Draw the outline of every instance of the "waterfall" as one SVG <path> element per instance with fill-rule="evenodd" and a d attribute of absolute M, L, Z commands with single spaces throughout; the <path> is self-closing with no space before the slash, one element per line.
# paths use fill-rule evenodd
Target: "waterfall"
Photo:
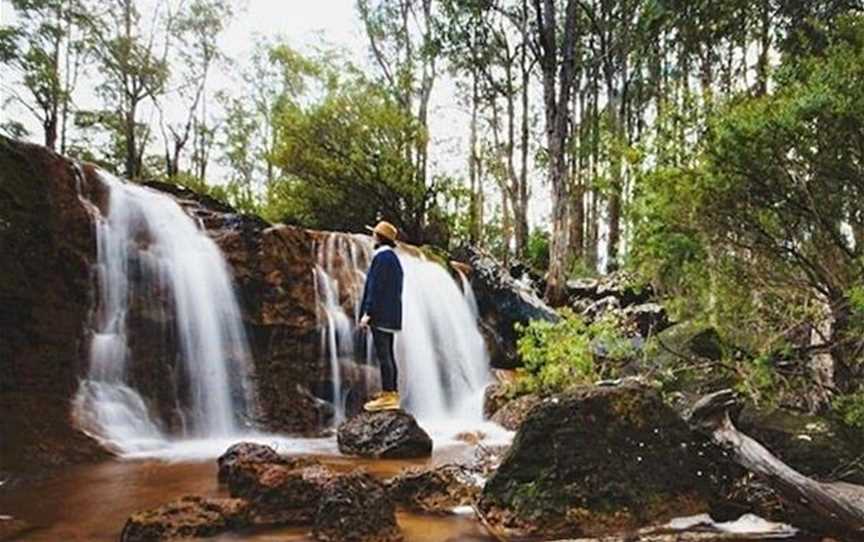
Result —
<path fill-rule="evenodd" d="M 461 282 L 463 294 L 465 297 L 473 317 L 477 320 L 480 318 L 479 309 L 474 291 L 469 280 L 463 272 L 457 270 Z"/>
<path fill-rule="evenodd" d="M 107 212 L 97 217 L 96 232 L 98 256 L 96 268 L 97 298 L 91 318 L 90 368 L 87 378 L 81 383 L 75 401 L 75 412 L 82 425 L 100 439 L 124 451 L 137 451 L 165 441 L 169 430 L 145 398 L 148 392 L 137 389 L 133 371 L 137 364 L 156 361 L 131 359 L 128 320 L 134 303 L 160 321 L 175 323 L 164 334 L 176 338 L 177 352 L 167 352 L 169 358 L 177 360 L 176 379 L 183 382 L 181 395 L 175 390 L 176 415 L 183 438 L 222 437 L 237 433 L 240 416 L 253 406 L 254 399 L 249 382 L 251 359 L 228 267 L 218 247 L 175 200 L 152 189 L 125 182 L 103 172 L 99 175 L 108 188 Z M 172 387 L 170 382 L 157 382 L 157 386 Z M 165 390 L 148 390 L 156 394 Z"/>
<path fill-rule="evenodd" d="M 482 392 L 489 379 L 489 362 L 485 344 L 479 330 L 470 285 L 464 294 L 455 280 L 442 265 L 401 249 L 396 251 L 404 270 L 403 311 L 403 330 L 396 337 L 396 353 L 403 407 L 421 419 L 433 422 L 451 420 L 455 417 L 468 421 L 482 422 Z M 342 371 L 346 356 L 358 357 L 354 340 L 359 313 L 359 302 L 366 270 L 372 257 L 372 239 L 363 235 L 329 234 L 323 241 L 317 243 L 318 264 L 315 273 L 320 311 L 325 316 L 320 321 L 324 351 L 331 365 L 334 403 L 338 414 L 344 406 Z"/>

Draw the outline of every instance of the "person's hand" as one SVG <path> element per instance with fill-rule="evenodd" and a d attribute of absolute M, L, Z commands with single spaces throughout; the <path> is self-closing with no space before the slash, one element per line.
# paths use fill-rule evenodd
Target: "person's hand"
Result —
<path fill-rule="evenodd" d="M 370 316 L 368 314 L 364 314 L 360 320 L 359 325 L 360 329 L 368 329 L 370 320 Z"/>

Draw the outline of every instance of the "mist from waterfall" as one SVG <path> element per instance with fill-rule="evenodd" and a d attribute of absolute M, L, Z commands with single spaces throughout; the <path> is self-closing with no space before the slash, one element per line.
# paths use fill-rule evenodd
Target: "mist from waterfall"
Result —
<path fill-rule="evenodd" d="M 482 393 L 489 380 L 489 360 L 484 341 L 479 331 L 476 313 L 476 302 L 467 280 L 462 280 L 463 290 L 443 266 L 400 249 L 396 251 L 404 270 L 403 311 L 403 328 L 396 338 L 395 348 L 403 407 L 426 423 L 451 422 L 456 418 L 468 422 L 482 423 Z M 366 271 L 372 256 L 372 242 L 369 236 L 333 233 L 317 244 L 318 264 L 315 273 L 320 311 L 325 317 L 319 321 L 325 354 L 331 367 L 334 403 L 339 417 L 344 411 L 344 392 L 341 371 L 353 351 L 356 359 L 356 324 L 359 319 L 359 303 Z M 375 363 L 367 347 L 365 361 Z"/>
<path fill-rule="evenodd" d="M 96 231 L 98 250 L 96 277 L 98 295 L 91 319 L 90 369 L 75 398 L 75 413 L 83 427 L 105 443 L 125 452 L 134 452 L 163 445 L 170 437 L 193 438 L 227 437 L 238 432 L 240 418 L 254 403 L 254 393 L 249 382 L 251 359 L 228 267 L 220 250 L 175 200 L 154 190 L 120 180 L 106 173 L 100 173 L 108 189 L 107 212 L 97 218 Z M 178 380 L 182 381 L 183 397 L 176 397 L 175 415 L 180 421 L 180 430 L 169 431 L 136 387 L 132 372 L 133 364 L 157 361 L 131 359 L 128 323 L 133 297 L 161 320 L 175 322 L 175 328 L 165 332 L 175 336 L 179 351 L 166 354 L 177 361 Z M 160 382 L 166 387 L 177 383 Z"/>

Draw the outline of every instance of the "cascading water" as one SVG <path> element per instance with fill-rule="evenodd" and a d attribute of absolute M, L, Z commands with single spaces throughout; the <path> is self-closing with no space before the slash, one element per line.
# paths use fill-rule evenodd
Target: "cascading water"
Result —
<path fill-rule="evenodd" d="M 176 335 L 185 396 L 177 399 L 181 436 L 198 438 L 225 437 L 238 431 L 238 415 L 254 407 L 254 395 L 248 382 L 251 360 L 229 272 L 219 249 L 173 199 L 154 190 L 124 182 L 104 173 L 100 176 L 108 188 L 108 211 L 97 219 L 98 262 L 97 267 L 98 299 L 92 318 L 93 334 L 88 378 L 82 382 L 75 400 L 76 414 L 84 426 L 99 438 L 127 453 L 162 444 L 168 438 L 130 377 L 131 365 L 139 361 L 131 359 L 127 329 L 127 319 L 133 294 L 159 311 L 171 311 L 176 327 L 171 333 Z"/>
<path fill-rule="evenodd" d="M 471 422 L 482 422 L 482 392 L 489 379 L 488 354 L 478 328 L 470 287 L 463 292 L 448 272 L 440 265 L 400 250 L 398 254 L 404 270 L 403 311 L 403 330 L 396 338 L 396 354 L 404 407 L 425 422 L 452 421 L 454 417 Z M 341 360 L 356 348 L 353 340 L 365 272 L 372 257 L 372 245 L 369 237 L 359 235 L 331 234 L 317 246 L 319 264 L 315 271 L 320 310 L 326 317 L 320 322 L 326 352 L 331 364 L 334 400 L 337 411 L 344 406 L 341 373 Z M 343 307 L 346 303 L 353 307 L 354 316 L 350 318 Z"/>
<path fill-rule="evenodd" d="M 360 292 L 365 276 L 358 265 L 357 245 L 349 235 L 330 234 L 316 247 L 317 262 L 313 271 L 317 301 L 320 308 L 319 315 L 319 329 L 321 329 L 322 350 L 328 358 L 332 384 L 332 398 L 334 409 L 334 421 L 337 423 L 343 420 L 345 415 L 345 400 L 342 383 L 342 359 L 355 355 L 355 326 L 359 316 Z M 340 292 L 349 293 L 355 313 L 351 318 L 343 308 L 340 298 Z M 335 260 L 340 257 L 339 266 L 344 272 L 339 275 Z M 348 255 L 347 262 L 341 259 Z M 340 291 L 340 278 L 343 287 Z"/>

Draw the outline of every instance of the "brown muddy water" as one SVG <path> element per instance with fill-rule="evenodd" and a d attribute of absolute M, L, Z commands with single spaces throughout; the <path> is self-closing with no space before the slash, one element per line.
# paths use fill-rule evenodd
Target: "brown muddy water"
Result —
<path fill-rule="evenodd" d="M 0 491 L 0 515 L 8 515 L 27 522 L 34 528 L 15 540 L 27 542 L 117 542 L 127 518 L 134 512 L 155 507 L 185 495 L 227 496 L 227 491 L 217 483 L 217 468 L 215 459 L 175 462 L 160 460 L 118 460 L 93 465 L 68 468 L 51 477 Z M 399 512 L 398 520 L 406 542 L 490 542 L 494 540 L 473 515 L 426 515 Z M 470 445 L 436 452 L 431 459 L 418 461 L 368 460 L 348 458 L 330 454 L 313 455 L 335 470 L 341 471 L 362 468 L 379 477 L 391 476 L 408 467 L 427 466 L 466 459 L 475 450 Z M 215 541 L 290 542 L 313 541 L 308 528 L 269 528 L 233 532 L 209 539 Z M 798 536 L 786 540 L 813 542 L 812 538 Z"/>
<path fill-rule="evenodd" d="M 158 506 L 183 495 L 227 496 L 227 492 L 217 484 L 217 469 L 215 460 L 176 463 L 154 460 L 117 460 L 94 465 L 69 468 L 51 478 L 16 487 L 0 493 L 0 514 L 13 516 L 35 526 L 18 540 L 30 542 L 117 542 L 127 517 L 134 512 Z M 493 541 L 473 516 L 454 515 L 446 516 L 420 515 L 400 512 L 398 517 L 406 542 Z M 406 467 L 439 463 L 447 458 L 439 456 L 429 461 L 368 461 L 327 456 L 318 458 L 338 471 L 362 467 L 378 477 L 391 476 Z M 223 535 L 210 540 L 227 541 L 293 542 L 313 540 L 306 529 L 269 528 Z"/>

